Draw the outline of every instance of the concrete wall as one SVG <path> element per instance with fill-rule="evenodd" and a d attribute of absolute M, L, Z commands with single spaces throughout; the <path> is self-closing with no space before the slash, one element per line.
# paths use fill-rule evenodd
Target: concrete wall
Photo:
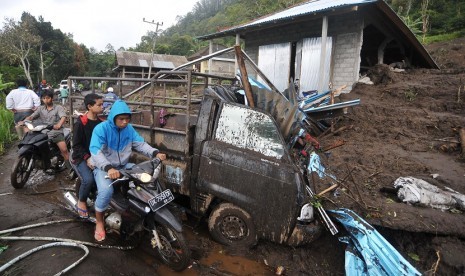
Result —
<path fill-rule="evenodd" d="M 358 80 L 360 64 L 360 53 L 362 45 L 363 31 L 363 19 L 358 12 L 353 12 L 346 14 L 331 16 L 328 19 L 328 36 L 333 37 L 333 50 L 332 54 L 330 80 L 335 88 L 346 84 L 349 87 L 344 91 L 350 91 L 352 84 Z M 245 51 L 258 65 L 258 49 L 260 45 L 264 45 L 288 42 L 296 42 L 304 38 L 315 37 L 320 37 L 322 29 L 322 18 L 301 22 L 249 33 L 245 36 Z"/>
<path fill-rule="evenodd" d="M 209 65 L 208 61 L 202 61 L 201 64 L 201 73 L 208 73 L 217 75 L 230 77 L 234 77 L 234 68 L 235 66 L 234 59 L 226 59 L 222 58 L 218 59 L 212 58 L 212 70 L 210 71 L 208 67 Z"/>

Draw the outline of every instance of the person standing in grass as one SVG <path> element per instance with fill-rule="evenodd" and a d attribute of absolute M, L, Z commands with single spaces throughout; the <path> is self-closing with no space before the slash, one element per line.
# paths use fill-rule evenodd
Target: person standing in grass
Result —
<path fill-rule="evenodd" d="M 24 79 L 21 78 L 17 80 L 17 84 L 18 88 L 13 90 L 7 95 L 6 100 L 6 108 L 14 113 L 14 118 L 15 128 L 19 138 L 21 139 L 24 133 L 23 126 L 20 126 L 18 123 L 22 121 L 27 117 L 31 115 L 40 105 L 40 99 L 38 95 L 33 91 L 26 88 L 28 82 Z"/>

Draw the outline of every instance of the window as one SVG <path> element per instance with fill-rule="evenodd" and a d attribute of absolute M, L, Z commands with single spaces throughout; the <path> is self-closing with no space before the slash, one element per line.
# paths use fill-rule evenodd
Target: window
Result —
<path fill-rule="evenodd" d="M 274 122 L 270 117 L 265 114 L 252 110 L 227 104 L 225 104 L 222 110 L 215 135 L 215 139 L 241 148 L 248 149 L 264 154 L 264 155 L 281 159 L 284 153 L 284 148 L 282 139 Z"/>

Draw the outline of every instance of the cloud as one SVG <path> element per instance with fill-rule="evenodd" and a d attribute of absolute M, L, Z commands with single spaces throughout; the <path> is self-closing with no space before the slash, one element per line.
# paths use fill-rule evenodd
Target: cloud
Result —
<path fill-rule="evenodd" d="M 98 50 L 104 50 L 107 44 L 111 44 L 115 49 L 133 47 L 140 42 L 141 37 L 146 34 L 148 30 L 155 31 L 154 25 L 143 22 L 142 17 L 150 21 L 163 22 L 163 30 L 176 23 L 176 16 L 188 14 L 198 0 L 178 0 L 174 1 L 144 0 L 123 1 L 119 0 L 47 0 L 2 0 L 0 15 L 2 19 L 2 28 L 5 17 L 12 18 L 19 20 L 23 11 L 26 11 L 37 18 L 41 15 L 45 21 L 51 22 L 53 27 L 65 33 L 72 33 L 75 42 L 84 44 L 89 48 L 93 47 Z"/>

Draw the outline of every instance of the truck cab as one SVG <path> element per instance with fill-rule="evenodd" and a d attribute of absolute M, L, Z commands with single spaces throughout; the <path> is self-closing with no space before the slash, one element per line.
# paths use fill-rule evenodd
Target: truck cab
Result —
<path fill-rule="evenodd" d="M 297 220 L 302 208 L 309 201 L 305 194 L 305 184 L 301 171 L 294 163 L 274 119 L 269 115 L 240 104 L 228 103 L 212 98 L 206 97 L 201 107 L 197 128 L 207 131 L 195 131 L 193 166 L 198 166 L 198 174 L 193 177 L 191 185 L 191 208 L 201 214 L 209 212 L 209 230 L 218 241 L 226 244 L 239 243 L 252 244 L 259 238 L 294 245 L 314 240 L 319 234 L 320 228 L 316 221 L 304 224 Z"/>

